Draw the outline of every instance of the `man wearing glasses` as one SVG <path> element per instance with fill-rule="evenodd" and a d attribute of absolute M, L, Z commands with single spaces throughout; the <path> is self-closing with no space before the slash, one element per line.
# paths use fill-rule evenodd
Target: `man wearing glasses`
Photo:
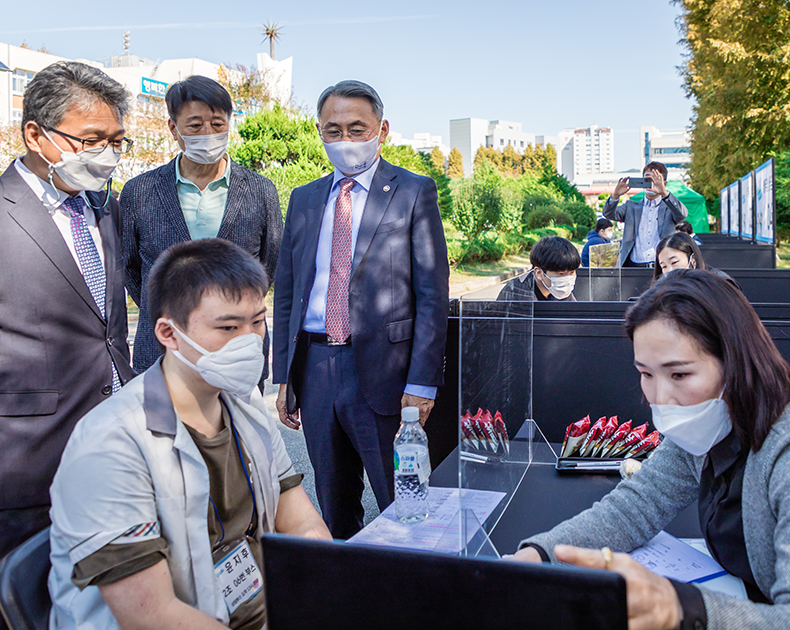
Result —
<path fill-rule="evenodd" d="M 434 181 L 389 164 L 379 156 L 389 130 L 380 97 L 372 87 L 357 81 L 344 81 L 323 91 L 317 104 L 318 128 L 335 173 L 296 189 L 291 196 L 275 280 L 273 350 L 273 382 L 281 384 L 277 404 L 280 421 L 294 429 L 304 426 L 307 448 L 315 473 L 317 494 L 322 513 L 334 537 L 346 539 L 360 530 L 363 520 L 362 495 L 364 466 L 381 510 L 393 500 L 393 444 L 402 405 L 419 407 L 421 423 L 426 422 L 442 379 L 448 308 L 448 258 Z"/>
<path fill-rule="evenodd" d="M 129 363 L 123 269 L 120 260 L 118 203 L 110 195 L 109 179 L 131 141 L 124 137 L 123 116 L 127 113 L 129 93 L 123 87 L 98 69 L 76 62 L 58 62 L 40 71 L 27 87 L 23 103 L 22 131 L 27 151 L 0 176 L 0 402 L 0 548 L 0 557 L 49 524 L 49 488 L 64 446 L 76 422 L 92 408 L 110 396 L 134 375 Z"/>
<path fill-rule="evenodd" d="M 133 366 L 140 373 L 155 363 L 161 353 L 148 317 L 148 302 L 145 289 L 149 273 L 157 257 L 174 243 L 217 237 L 234 242 L 259 260 L 270 278 L 274 277 L 283 226 L 282 214 L 275 186 L 270 180 L 235 163 L 227 153 L 230 123 L 233 107 L 230 96 L 224 87 L 210 78 L 195 75 L 173 84 L 167 90 L 168 126 L 181 151 L 173 160 L 163 166 L 133 178 L 125 185 L 120 199 L 123 221 L 123 245 L 129 294 L 141 310 L 134 343 Z M 265 360 L 261 383 L 268 377 L 269 334 L 267 330 L 264 335 Z"/>

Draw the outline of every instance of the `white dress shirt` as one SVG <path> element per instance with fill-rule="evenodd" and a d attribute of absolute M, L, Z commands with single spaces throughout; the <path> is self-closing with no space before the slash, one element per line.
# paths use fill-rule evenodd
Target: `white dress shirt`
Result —
<path fill-rule="evenodd" d="M 632 262 L 637 263 L 655 263 L 656 251 L 657 246 L 660 240 L 659 227 L 659 206 L 662 200 L 660 196 L 651 200 L 645 195 L 643 202 L 642 214 L 636 235 L 634 246 L 630 257 Z"/>
<path fill-rule="evenodd" d="M 355 183 L 350 192 L 352 207 L 352 245 L 351 254 L 353 262 L 359 228 L 373 178 L 380 162 L 379 157 L 369 169 L 355 176 L 350 177 L 335 169 L 332 183 L 321 226 L 316 255 L 316 273 L 314 283 L 310 293 L 304 324 L 304 331 L 319 333 L 326 333 L 326 305 L 329 282 L 335 203 L 340 191 L 339 181 L 346 178 L 353 179 Z M 408 384 L 403 392 L 425 398 L 435 399 L 437 388 Z"/>
<path fill-rule="evenodd" d="M 59 191 L 47 182 L 41 179 L 25 166 L 20 157 L 13 162 L 18 173 L 49 212 L 57 228 L 61 234 L 71 254 L 81 273 L 83 272 L 76 250 L 71 230 L 69 211 L 61 205 L 67 197 L 66 193 Z M 104 254 L 101 237 L 95 214 L 89 204 L 84 190 L 77 195 L 83 199 L 85 211 L 84 215 L 89 232 L 96 246 L 102 265 L 106 268 L 104 261 Z"/>

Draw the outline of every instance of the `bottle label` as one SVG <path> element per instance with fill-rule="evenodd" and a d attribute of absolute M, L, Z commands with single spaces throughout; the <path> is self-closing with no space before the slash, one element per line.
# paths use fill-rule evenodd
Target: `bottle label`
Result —
<path fill-rule="evenodd" d="M 411 444 L 403 444 L 397 446 L 394 450 L 394 455 L 395 473 L 399 475 L 417 475 L 420 483 L 421 484 L 428 480 L 431 472 L 430 462 L 428 449 L 424 446 Z"/>

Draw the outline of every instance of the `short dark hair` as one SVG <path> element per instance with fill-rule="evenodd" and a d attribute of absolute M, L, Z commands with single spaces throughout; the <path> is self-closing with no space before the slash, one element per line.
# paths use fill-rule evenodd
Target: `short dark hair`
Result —
<path fill-rule="evenodd" d="M 360 81 L 350 80 L 345 80 L 325 89 L 319 97 L 317 104 L 317 118 L 320 118 L 322 109 L 327 99 L 331 96 L 336 96 L 344 98 L 363 98 L 368 100 L 378 121 L 381 121 L 383 117 L 383 103 L 377 92 L 369 85 Z"/>
<path fill-rule="evenodd" d="M 595 231 L 597 232 L 613 227 L 613 223 L 609 219 L 602 217 L 597 220 L 595 227 Z"/>
<path fill-rule="evenodd" d="M 642 169 L 643 175 L 646 170 L 655 170 L 661 173 L 665 181 L 669 180 L 668 179 L 668 172 L 666 166 L 662 163 L 655 161 L 651 161 Z"/>
<path fill-rule="evenodd" d="M 659 254 L 666 248 L 668 248 L 680 251 L 688 256 L 690 261 L 692 256 L 694 257 L 693 268 L 696 269 L 707 270 L 709 267 L 705 261 L 702 253 L 699 247 L 692 237 L 683 232 L 676 232 L 660 241 L 656 249 L 656 257 L 655 262 L 653 283 L 663 275 L 663 271 L 659 264 Z"/>
<path fill-rule="evenodd" d="M 761 448 L 772 427 L 790 401 L 790 367 L 781 355 L 752 307 L 740 291 L 727 281 L 707 271 L 695 270 L 679 270 L 667 275 L 641 296 L 635 305 L 626 312 L 625 329 L 631 341 L 637 328 L 654 320 L 664 319 L 695 340 L 701 349 L 718 360 L 723 368 L 724 392 L 723 397 L 728 406 L 734 430 L 742 445 L 756 452 Z"/>
<path fill-rule="evenodd" d="M 539 268 L 544 271 L 559 272 L 575 271 L 581 264 L 580 256 L 576 247 L 567 239 L 557 236 L 547 236 L 540 239 L 532 248 L 530 252 L 530 262 L 534 268 Z"/>
<path fill-rule="evenodd" d="M 121 119 L 128 113 L 130 106 L 130 94 L 125 87 L 97 68 L 83 63 L 71 61 L 58 61 L 48 66 L 36 74 L 26 88 L 23 99 L 22 130 L 29 121 L 37 122 L 42 127 L 57 128 L 70 108 L 74 106 L 88 107 L 97 101 L 103 102 L 117 111 Z"/>
<path fill-rule="evenodd" d="M 190 102 L 204 102 L 213 112 L 222 111 L 230 118 L 233 111 L 232 99 L 226 89 L 218 82 L 210 78 L 198 75 L 194 75 L 182 80 L 171 84 L 167 91 L 165 99 L 170 118 L 175 121 L 185 103 Z"/>
<path fill-rule="evenodd" d="M 247 252 L 231 242 L 221 239 L 211 238 L 188 241 L 173 245 L 160 255 L 153 266 L 148 278 L 147 291 L 149 318 L 154 329 L 158 319 L 167 316 L 185 330 L 192 312 L 196 309 L 207 292 L 217 291 L 230 300 L 239 301 L 248 293 L 264 298 L 269 289 L 269 280 L 260 262 Z"/>
<path fill-rule="evenodd" d="M 693 227 L 690 222 L 686 221 L 687 220 L 682 220 L 675 225 L 675 231 L 682 232 L 691 235 L 693 234 Z"/>

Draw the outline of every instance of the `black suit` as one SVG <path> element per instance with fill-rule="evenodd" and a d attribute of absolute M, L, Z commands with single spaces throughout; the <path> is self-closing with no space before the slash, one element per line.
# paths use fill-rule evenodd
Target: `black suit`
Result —
<path fill-rule="evenodd" d="M 52 217 L 12 164 L 0 179 L 0 363 L 0 512 L 49 506 L 49 488 L 61 454 L 77 420 L 112 393 L 112 361 L 123 384 L 135 375 L 129 364 L 124 279 L 117 228 L 119 208 L 114 198 L 103 210 L 94 211 L 102 240 L 106 274 L 106 320 L 102 317 L 80 271 Z M 24 530 L 24 523 L 16 523 L 13 531 L 3 532 L 4 523 L 0 517 L 0 556 L 12 547 Z M 93 205 L 100 205 L 99 197 L 90 193 Z"/>
<path fill-rule="evenodd" d="M 134 342 L 133 363 L 138 372 L 144 371 L 158 359 L 160 352 L 149 318 L 145 287 L 149 273 L 158 256 L 169 247 L 177 243 L 192 240 L 180 205 L 176 184 L 176 158 L 168 164 L 133 178 L 124 187 L 121 197 L 123 228 L 123 242 L 128 292 L 140 309 L 140 316 Z M 274 277 L 283 226 L 282 215 L 276 190 L 271 181 L 231 161 L 230 178 L 225 209 L 217 237 L 228 240 L 243 248 L 261 262 L 270 280 Z M 264 352 L 267 358 L 261 382 L 268 376 L 269 337 L 267 330 L 264 340 Z"/>

